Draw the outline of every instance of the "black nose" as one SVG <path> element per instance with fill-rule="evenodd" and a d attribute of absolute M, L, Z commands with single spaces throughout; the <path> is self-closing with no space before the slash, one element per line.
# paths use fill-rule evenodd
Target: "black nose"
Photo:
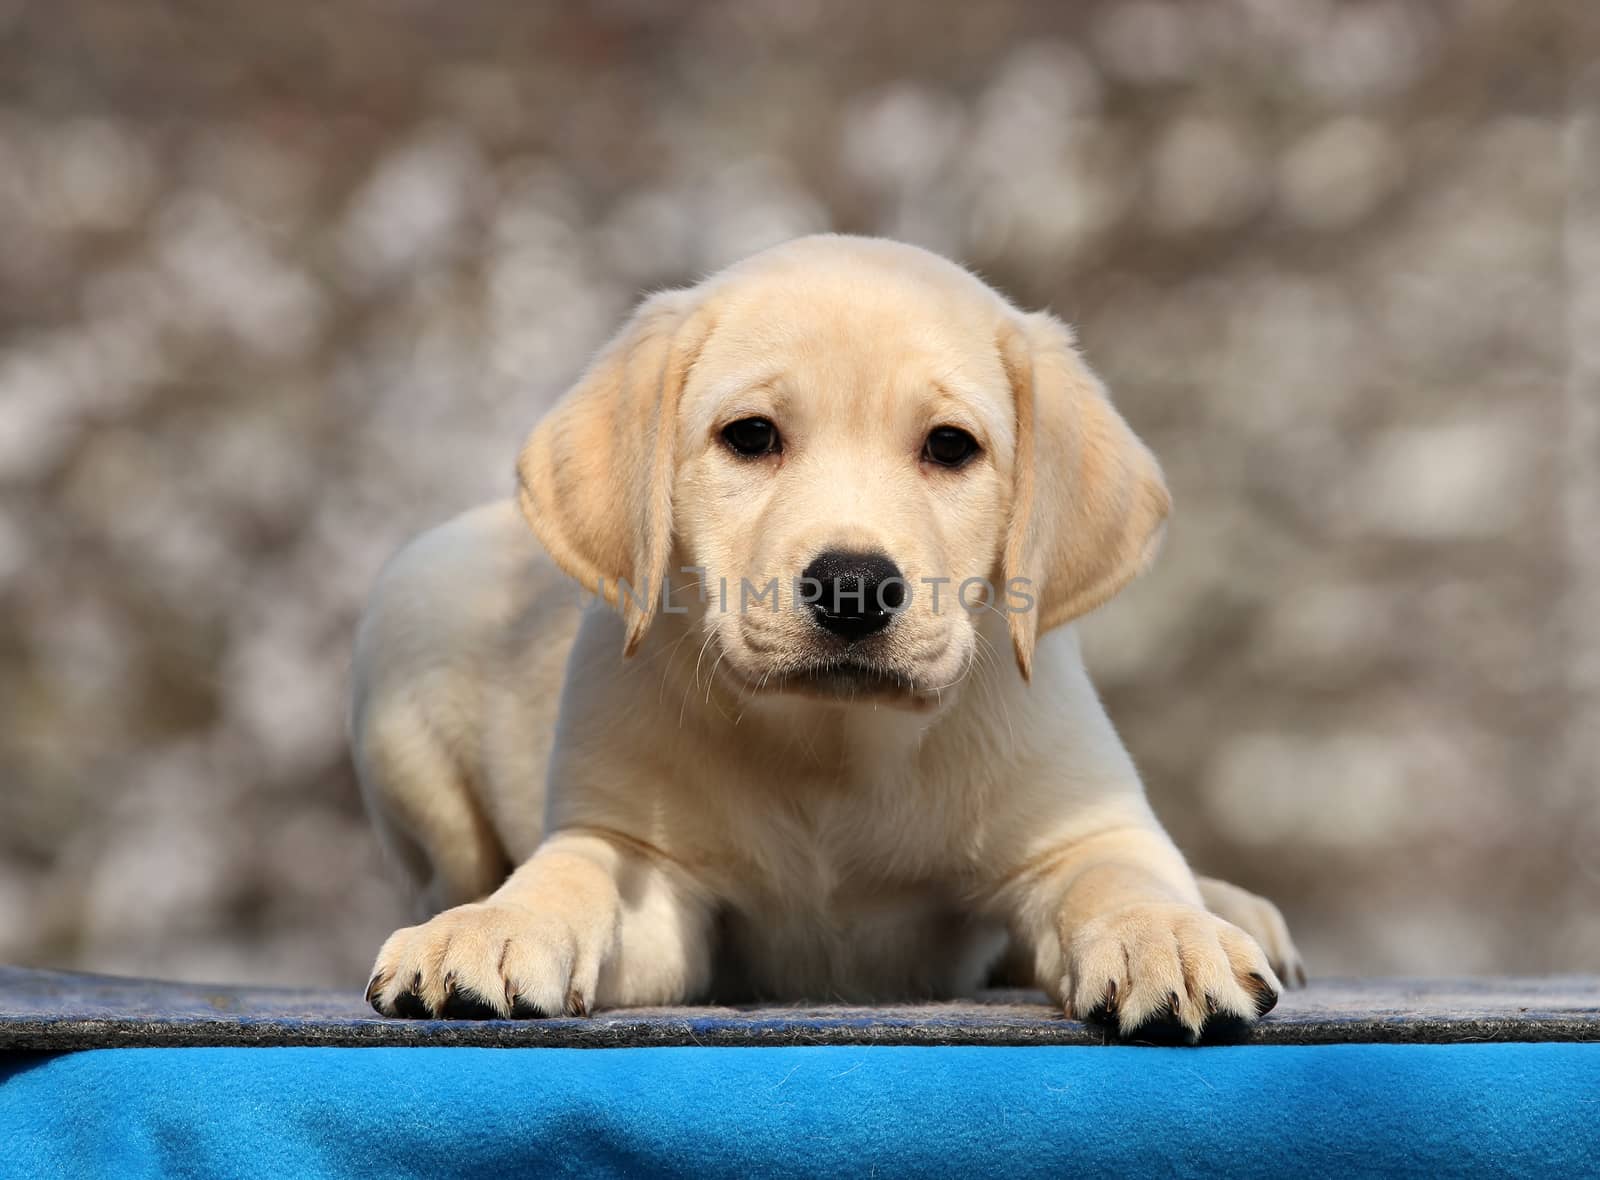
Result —
<path fill-rule="evenodd" d="M 825 551 L 804 570 L 804 593 L 817 624 L 847 642 L 853 642 L 884 630 L 905 601 L 906 585 L 899 567 L 885 555 L 836 551 Z"/>

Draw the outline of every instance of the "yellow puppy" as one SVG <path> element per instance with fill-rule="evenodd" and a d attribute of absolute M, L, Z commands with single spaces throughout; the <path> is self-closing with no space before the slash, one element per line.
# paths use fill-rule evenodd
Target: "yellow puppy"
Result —
<path fill-rule="evenodd" d="M 1024 314 L 962 268 L 914 247 L 881 240 L 819 235 L 766 251 L 694 287 L 651 296 L 533 434 L 520 457 L 518 500 L 472 511 L 413 542 L 385 571 L 358 634 L 352 734 L 364 795 L 383 837 L 440 914 L 383 945 L 368 995 L 385 1015 L 516 1016 L 743 998 L 887 1001 L 970 993 L 1005 952 L 1070 1013 L 1134 1034 L 1183 1037 L 1254 1020 L 1301 967 L 1282 920 L 1270 903 L 1219 882 L 1198 882 L 1151 812 L 1136 772 L 1089 684 L 1070 621 L 1109 598 L 1153 557 L 1170 503 L 1159 469 L 1077 353 L 1069 328 L 1047 314 Z M 606 601 L 581 612 L 563 572 Z"/>

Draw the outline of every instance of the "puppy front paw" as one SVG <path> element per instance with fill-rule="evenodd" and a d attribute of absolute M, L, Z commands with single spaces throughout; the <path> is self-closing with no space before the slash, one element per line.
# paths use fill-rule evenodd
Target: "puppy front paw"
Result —
<path fill-rule="evenodd" d="M 593 998 L 595 970 L 585 970 L 580 935 L 566 920 L 503 904 L 474 903 L 447 910 L 427 922 L 395 932 L 381 948 L 365 996 L 381 1015 L 414 1018 L 483 1019 L 586 1015 Z"/>
<path fill-rule="evenodd" d="M 1069 1015 L 1101 1027 L 1126 1040 L 1195 1044 L 1201 1040 L 1232 1040 L 1276 1005 L 1282 986 L 1259 945 L 1239 928 L 1194 905 L 1156 903 L 1135 905 L 1090 920 L 1069 936 L 1061 993 Z"/>

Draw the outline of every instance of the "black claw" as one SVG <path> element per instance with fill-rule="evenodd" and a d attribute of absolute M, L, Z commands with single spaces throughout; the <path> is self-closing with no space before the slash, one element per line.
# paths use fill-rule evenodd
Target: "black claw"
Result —
<path fill-rule="evenodd" d="M 479 993 L 471 989 L 453 988 L 447 994 L 440 1015 L 446 1019 L 471 1020 L 491 1020 L 499 1018 L 499 1014 L 489 1001 Z"/>
<path fill-rule="evenodd" d="M 1259 973 L 1252 973 L 1249 977 L 1250 983 L 1246 986 L 1254 1001 L 1257 1016 L 1264 1016 L 1278 1004 L 1279 994 Z"/>
<path fill-rule="evenodd" d="M 1118 987 L 1115 980 L 1110 980 L 1107 985 L 1101 999 L 1087 1012 L 1080 1017 L 1087 1024 L 1097 1026 L 1110 1033 L 1114 1033 L 1117 1024 L 1118 1004 Z"/>

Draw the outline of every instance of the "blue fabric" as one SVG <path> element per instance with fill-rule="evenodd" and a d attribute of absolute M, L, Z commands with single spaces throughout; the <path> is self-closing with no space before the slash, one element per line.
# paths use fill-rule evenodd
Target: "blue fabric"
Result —
<path fill-rule="evenodd" d="M 1600 1044 L 1496 1044 L 1492 1045 L 1251 1046 L 1197 1050 L 1055 1047 L 839 1047 L 587 1050 L 237 1048 L 118 1050 L 0 1058 L 0 1175 L 203 1175 L 610 1174 L 744 1177 L 749 1175 L 1014 1176 L 1066 1174 L 1292 1176 L 1516 1174 L 1565 1177 L 1600 1174 Z"/>

